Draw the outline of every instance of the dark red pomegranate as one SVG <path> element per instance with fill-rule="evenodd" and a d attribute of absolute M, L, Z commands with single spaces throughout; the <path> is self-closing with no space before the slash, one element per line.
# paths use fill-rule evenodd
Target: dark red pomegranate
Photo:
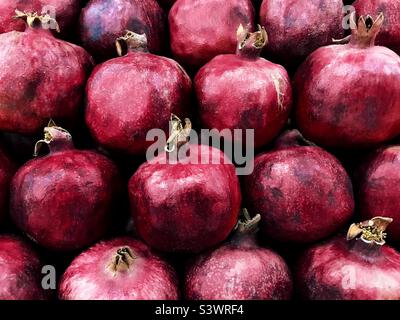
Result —
<path fill-rule="evenodd" d="M 254 161 L 254 172 L 244 179 L 245 196 L 247 205 L 251 211 L 261 214 L 260 231 L 271 238 L 283 242 L 289 242 L 297 244 L 314 242 L 330 235 L 342 227 L 352 215 L 354 207 L 352 184 L 345 170 L 336 158 L 319 147 L 308 145 L 297 131 L 288 131 L 278 141 L 275 150 L 258 155 Z"/>
<path fill-rule="evenodd" d="M 2 0 L 0 3 L 0 33 L 5 33 L 13 30 L 20 31 L 25 31 L 25 24 L 20 20 L 14 19 L 15 14 L 15 10 L 30 12 L 36 12 L 40 14 L 48 14 L 58 21 L 60 26 L 61 35 L 65 37 L 70 37 L 75 30 L 75 26 L 78 20 L 81 8 L 80 7 L 81 0 L 32 0 L 28 1 L 20 0 Z"/>
<path fill-rule="evenodd" d="M 343 14 L 342 12 L 343 4 L 342 0 L 263 0 L 260 12 L 260 22 L 266 29 L 268 33 L 270 42 L 265 51 L 275 60 L 291 68 L 296 67 L 311 53 L 318 48 L 332 43 L 332 38 L 338 39 L 343 37 L 344 31 L 342 24 Z"/>
<path fill-rule="evenodd" d="M 252 29 L 254 21 L 254 9 L 250 0 L 177 0 L 169 13 L 169 20 L 171 44 L 172 52 L 177 60 L 185 66 L 193 70 L 202 66 L 219 54 L 230 53 L 234 53 L 236 48 L 237 42 L 235 32 L 241 24 L 244 26 L 248 26 Z"/>
<path fill-rule="evenodd" d="M 10 183 L 14 173 L 15 173 L 16 169 L 15 165 L 6 153 L 0 144 L 0 224 L 6 215 L 8 210 L 8 203 L 9 191 Z"/>
<path fill-rule="evenodd" d="M 254 219 L 239 223 L 238 228 L 232 238 L 225 244 L 211 251 L 205 253 L 193 259 L 188 266 L 185 277 L 185 297 L 190 300 L 285 300 L 290 298 L 292 289 L 292 282 L 289 269 L 284 260 L 272 250 L 260 247 L 257 243 L 253 232 L 254 224 L 258 223 L 260 217 L 258 214 Z"/>
<path fill-rule="evenodd" d="M 86 123 L 97 142 L 107 149 L 133 154 L 143 155 L 152 142 L 146 140 L 146 135 L 150 129 L 161 129 L 168 131 L 171 112 L 179 116 L 187 115 L 191 96 L 191 80 L 184 70 L 173 60 L 163 57 L 150 54 L 147 50 L 146 36 L 129 32 L 126 36 L 117 41 L 119 54 L 122 54 L 126 45 L 129 51 L 125 56 L 108 61 L 96 68 L 89 79 L 86 91 L 87 95 L 86 114 Z"/>
<path fill-rule="evenodd" d="M 20 168 L 12 180 L 11 191 L 11 216 L 17 226 L 31 238 L 42 246 L 59 251 L 80 249 L 94 242 L 104 235 L 110 224 L 114 201 L 117 201 L 120 190 L 120 182 L 117 168 L 109 159 L 95 152 L 76 150 L 73 146 L 71 137 L 69 133 L 53 124 L 45 128 L 45 139 L 38 142 L 47 144 L 50 150 L 50 154 L 30 161 Z"/>
<path fill-rule="evenodd" d="M 154 53 L 158 53 L 162 52 L 167 35 L 166 26 L 166 16 L 156 0 L 90 0 L 86 7 L 82 11 L 80 22 L 80 31 L 81 39 L 85 48 L 95 57 L 100 60 L 105 60 L 116 56 L 115 45 L 115 39 L 122 36 L 127 29 L 139 34 L 146 34 L 148 41 L 150 51 Z"/>
<path fill-rule="evenodd" d="M 358 201 L 362 217 L 366 219 L 370 219 L 376 215 L 389 216 L 394 219 L 393 223 L 388 228 L 390 240 L 400 241 L 400 150 L 400 146 L 390 146 L 376 151 L 361 167 L 357 174 L 359 186 L 358 195 Z"/>
<path fill-rule="evenodd" d="M 365 15 L 369 14 L 378 15 L 381 13 L 383 13 L 385 17 L 385 21 L 376 39 L 376 44 L 388 47 L 399 54 L 400 54 L 400 2 L 396 0 L 357 0 L 353 5 L 355 8 L 358 15 Z"/>
<path fill-rule="evenodd" d="M 381 15 L 375 21 L 370 17 L 361 17 L 358 22 L 358 28 L 353 30 L 350 43 L 342 45 L 333 45 L 321 48 L 312 53 L 297 72 L 294 82 L 294 89 L 297 97 L 296 116 L 298 127 L 306 138 L 327 147 L 348 148 L 370 147 L 384 142 L 391 139 L 400 134 L 400 68 L 400 57 L 389 49 L 384 47 L 374 46 L 374 41 L 385 18 Z"/>
<path fill-rule="evenodd" d="M 220 55 L 216 57 L 203 67 L 199 71 L 195 78 L 195 87 L 198 99 L 200 120 L 203 127 L 221 131 L 225 129 L 243 129 L 255 129 L 255 148 L 260 147 L 268 143 L 278 135 L 288 120 L 292 99 L 292 94 L 289 76 L 284 68 L 259 57 L 261 51 L 267 42 L 267 34 L 261 26 L 258 32 L 250 33 L 241 26 L 238 30 L 238 46 L 236 54 Z"/>
<path fill-rule="evenodd" d="M 400 300 L 400 253 L 388 246 L 384 246 L 385 229 L 392 219 L 381 217 L 377 217 L 370 220 L 351 226 L 346 240 L 343 235 L 308 249 L 300 261 L 297 272 L 297 284 L 303 298 L 315 300 Z"/>
<path fill-rule="evenodd" d="M 51 292 L 44 290 L 41 284 L 42 271 L 43 264 L 34 250 L 31 246 L 21 239 L 17 237 L 9 235 L 0 235 L 0 300 L 44 300 L 50 298 Z"/>
<path fill-rule="evenodd" d="M 130 238 L 120 238 L 112 240 L 101 242 L 92 247 L 75 258 L 62 277 L 59 290 L 59 298 L 65 300 L 177 300 L 179 297 L 177 277 L 172 267 L 152 252 L 150 248 L 141 242 Z"/>
<path fill-rule="evenodd" d="M 92 60 L 85 50 L 77 46 L 55 38 L 48 29 L 42 29 L 41 24 L 52 20 L 47 16 L 39 16 L 31 14 L 21 14 L 21 18 L 28 20 L 29 24 L 25 32 L 14 31 L 0 35 L 0 130 L 28 134 L 37 133 L 51 118 L 71 121 L 76 118 L 83 99 L 83 94 L 88 74 L 92 67 Z"/>

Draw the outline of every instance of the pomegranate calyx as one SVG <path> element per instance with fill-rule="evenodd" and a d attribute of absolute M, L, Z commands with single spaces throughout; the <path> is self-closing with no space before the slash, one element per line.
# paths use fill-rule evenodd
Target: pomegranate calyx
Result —
<path fill-rule="evenodd" d="M 133 262 L 136 258 L 132 251 L 129 247 L 123 247 L 119 249 L 118 249 L 116 253 L 113 257 L 112 261 L 109 265 L 108 268 L 114 273 L 127 271 L 129 269 Z"/>
<path fill-rule="evenodd" d="M 375 218 L 358 223 L 353 223 L 350 227 L 347 234 L 347 240 L 357 239 L 361 239 L 365 243 L 369 244 L 373 243 L 381 246 L 385 244 L 385 239 L 387 234 L 384 232 L 388 226 L 393 220 L 392 218 L 384 217 L 373 217 Z"/>
<path fill-rule="evenodd" d="M 261 219 L 261 215 L 259 214 L 255 215 L 252 219 L 247 209 L 243 207 L 242 211 L 243 219 L 238 220 L 237 228 L 237 232 L 240 234 L 245 234 L 254 233 L 258 230 L 258 225 Z"/>
<path fill-rule="evenodd" d="M 17 9 L 15 11 L 16 15 L 13 17 L 16 19 L 21 19 L 25 21 L 29 28 L 37 28 L 48 29 L 48 27 L 47 27 L 50 23 L 54 25 L 57 32 L 60 33 L 60 28 L 58 22 L 48 14 L 44 14 L 40 15 L 36 12 L 24 12 Z"/>
<path fill-rule="evenodd" d="M 170 121 L 172 125 L 171 134 L 167 141 L 165 148 L 164 148 L 166 152 L 171 153 L 178 149 L 182 145 L 188 142 L 192 126 L 190 119 L 186 118 L 184 127 L 180 118 L 173 114 L 172 113 Z"/>
<path fill-rule="evenodd" d="M 134 32 L 127 30 L 125 31 L 125 35 L 118 38 L 117 39 L 115 43 L 117 52 L 120 57 L 124 55 L 128 52 L 136 51 L 144 52 L 148 52 L 148 42 L 146 34 L 138 34 Z"/>
<path fill-rule="evenodd" d="M 237 38 L 238 42 L 237 49 L 237 53 L 238 55 L 250 58 L 256 58 L 260 56 L 261 52 L 268 42 L 268 36 L 265 28 L 258 25 L 258 31 L 253 33 L 249 31 L 249 25 L 245 29 L 241 23 L 237 31 Z"/>
<path fill-rule="evenodd" d="M 360 16 L 357 23 L 357 26 L 352 29 L 350 44 L 356 46 L 363 48 L 374 46 L 376 38 L 379 32 L 384 21 L 384 14 L 381 12 L 375 20 L 369 15 L 365 16 Z M 353 11 L 351 18 L 352 23 L 355 27 L 356 23 L 356 15 Z"/>

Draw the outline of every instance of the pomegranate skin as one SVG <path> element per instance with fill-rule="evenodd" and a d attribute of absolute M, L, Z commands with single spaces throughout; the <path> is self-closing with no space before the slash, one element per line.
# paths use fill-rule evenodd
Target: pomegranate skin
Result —
<path fill-rule="evenodd" d="M 216 56 L 220 54 L 231 53 L 235 52 L 236 44 L 236 31 L 240 24 L 244 26 L 249 25 L 252 29 L 254 21 L 254 9 L 250 0 L 232 0 L 228 2 L 223 0 L 177 0 L 169 12 L 169 21 L 171 48 L 173 54 L 176 59 L 186 67 L 191 70 L 195 70 L 199 68 Z"/>
<path fill-rule="evenodd" d="M 7 235 L 0 235 L 0 300 L 46 300 L 50 298 L 50 293 L 42 288 L 41 283 L 41 276 L 43 276 L 41 272 L 43 265 L 38 256 L 31 246 L 21 239 L 15 236 Z"/>
<path fill-rule="evenodd" d="M 275 60 L 291 68 L 296 67 L 311 53 L 318 48 L 332 43 L 332 38 L 339 39 L 343 38 L 344 34 L 344 30 L 342 24 L 343 15 L 342 10 L 343 4 L 341 0 L 263 0 L 260 11 L 260 22 L 266 29 L 269 36 L 270 44 L 265 51 Z"/>
<path fill-rule="evenodd" d="M 382 11 L 385 17 L 385 21 L 382 27 L 380 32 L 377 37 L 376 42 L 377 45 L 385 46 L 400 54 L 400 14 L 399 16 L 400 8 L 400 2 L 392 0 L 357 0 L 353 5 L 355 8 L 358 15 L 379 15 Z"/>
<path fill-rule="evenodd" d="M 140 166 L 129 182 L 129 193 L 131 205 L 131 210 L 136 230 L 146 243 L 152 247 L 162 251 L 185 253 L 196 253 L 215 245 L 226 239 L 236 224 L 240 208 L 241 198 L 239 182 L 233 166 L 220 150 L 205 145 L 189 145 L 189 157 L 181 160 L 176 163 L 164 163 L 160 162 L 167 159 L 164 153 Z M 201 164 L 200 159 L 207 153 L 220 164 Z"/>
<path fill-rule="evenodd" d="M 179 296 L 177 277 L 172 267 L 152 252 L 150 248 L 141 242 L 133 239 L 125 238 L 118 238 L 112 240 L 101 242 L 90 248 L 78 256 L 67 269 L 62 278 L 60 283 L 59 294 L 60 299 L 65 300 L 178 300 Z M 128 270 L 114 271 L 110 269 L 110 264 L 113 263 L 113 256 L 118 249 L 127 247 L 130 249 L 134 257 Z"/>
<path fill-rule="evenodd" d="M 381 149 L 375 152 L 360 168 L 357 174 L 359 187 L 358 194 L 358 204 L 360 208 L 361 217 L 368 219 L 378 215 L 394 218 L 394 221 L 388 226 L 388 239 L 396 241 L 400 241 L 400 201 L 399 197 L 400 187 L 400 146 L 389 146 Z"/>
<path fill-rule="evenodd" d="M 10 183 L 14 173 L 15 173 L 16 169 L 15 165 L 3 149 L 3 148 L 0 144 L 0 225 L 8 211 L 8 203 Z"/>
<path fill-rule="evenodd" d="M 117 54 L 114 43 L 116 39 L 122 35 L 127 30 L 140 34 L 145 33 L 148 39 L 150 52 L 157 53 L 161 53 L 165 45 L 164 44 L 167 35 L 166 26 L 166 16 L 156 0 L 91 0 L 82 11 L 80 21 L 80 34 L 83 45 L 96 59 L 103 61 L 116 56 Z"/>
<path fill-rule="evenodd" d="M 345 237 L 338 237 L 322 244 L 316 245 L 308 250 L 300 260 L 297 271 L 296 279 L 301 296 L 305 299 L 318 300 L 400 300 L 400 254 L 392 248 L 387 246 L 372 248 L 358 239 L 355 243 L 346 241 Z"/>

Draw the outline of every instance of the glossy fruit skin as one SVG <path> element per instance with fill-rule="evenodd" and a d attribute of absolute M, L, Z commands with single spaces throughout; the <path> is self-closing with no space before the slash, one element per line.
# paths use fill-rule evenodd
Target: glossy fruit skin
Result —
<path fill-rule="evenodd" d="M 172 267 L 155 254 L 148 246 L 137 240 L 126 238 L 118 238 L 111 240 L 101 242 L 92 247 L 75 258 L 62 277 L 59 290 L 59 298 L 63 300 L 175 300 L 179 299 L 178 282 L 177 277 Z M 129 247 L 133 252 L 135 257 L 133 263 L 127 271 L 114 273 L 108 269 L 114 253 L 121 247 Z"/>
<path fill-rule="evenodd" d="M 9 193 L 10 183 L 13 176 L 16 170 L 16 166 L 5 151 L 3 147 L 0 144 L 0 225 L 8 211 L 8 205 Z"/>
<path fill-rule="evenodd" d="M 237 42 L 236 37 L 236 31 L 240 25 L 253 27 L 254 19 L 254 9 L 250 0 L 232 0 L 228 2 L 223 0 L 179 0 L 175 2 L 169 14 L 169 22 L 172 53 L 177 60 L 190 70 L 195 70 L 199 68 L 216 56 L 220 54 L 231 53 L 235 52 Z"/>
<path fill-rule="evenodd" d="M 272 141 L 279 133 L 287 122 L 291 108 L 292 98 L 292 91 L 289 77 L 285 69 L 281 66 L 270 62 L 262 58 L 251 59 L 233 54 L 231 55 L 220 55 L 216 57 L 200 69 L 194 80 L 199 108 L 198 112 L 202 127 L 219 130 L 228 129 L 255 129 L 255 139 L 254 143 L 256 148 L 260 147 Z"/>
<path fill-rule="evenodd" d="M 359 240 L 346 241 L 345 237 L 341 236 L 324 243 L 316 245 L 306 251 L 300 260 L 297 269 L 297 285 L 303 298 L 313 300 L 398 300 L 400 296 L 400 254 L 388 245 L 371 247 Z"/>
<path fill-rule="evenodd" d="M 246 235 L 234 238 L 227 243 L 214 250 L 205 253 L 193 259 L 187 268 L 185 278 L 185 298 L 189 300 L 286 300 L 291 298 L 292 282 L 289 269 L 284 260 L 277 254 L 270 249 L 262 248 L 257 245 L 253 236 Z"/>
<path fill-rule="evenodd" d="M 131 205 L 131 210 L 136 230 L 143 240 L 152 247 L 161 251 L 185 253 L 196 253 L 211 247 L 225 240 L 236 224 L 241 204 L 241 196 L 239 182 L 233 166 L 221 151 L 212 147 L 201 145 L 189 145 L 189 158 L 180 159 L 177 163 L 159 163 L 168 158 L 164 153 L 140 166 L 129 182 L 129 193 Z M 208 152 L 219 164 L 202 164 L 200 160 Z M 193 163 L 195 158 L 199 164 Z"/>
<path fill-rule="evenodd" d="M 185 71 L 173 60 L 148 53 L 140 52 L 129 52 L 126 56 L 110 60 L 96 67 L 89 80 L 86 90 L 86 123 L 96 141 L 105 148 L 129 154 L 144 155 L 147 149 L 153 142 L 145 139 L 150 129 L 161 129 L 168 133 L 170 117 L 172 113 L 182 118 L 188 114 L 191 97 L 192 82 Z"/>
<path fill-rule="evenodd" d="M 91 70 L 93 63 L 91 58 L 84 49 L 72 44 L 55 38 L 48 30 L 28 28 L 25 32 L 14 31 L 0 35 L 0 130 L 18 133 L 29 134 L 37 133 L 46 125 L 50 118 L 57 120 L 69 121 L 76 118 L 83 101 L 83 94 L 88 74 Z"/>
<path fill-rule="evenodd" d="M 80 249 L 91 244 L 103 236 L 109 227 L 114 203 L 118 197 L 121 185 L 117 167 L 107 158 L 93 151 L 83 151 L 71 149 L 53 152 L 46 156 L 29 161 L 19 169 L 12 181 L 11 188 L 11 216 L 15 224 L 31 238 L 42 246 L 55 251 L 69 251 Z"/>
<path fill-rule="evenodd" d="M 399 14 L 400 10 L 400 2 L 395 0 L 358 0 L 352 5 L 356 8 L 357 15 L 371 15 L 375 16 L 383 12 L 385 17 L 385 21 L 382 27 L 380 32 L 377 37 L 376 44 L 390 48 L 398 54 L 400 54 L 400 18 Z"/>
<path fill-rule="evenodd" d="M 342 0 L 264 0 L 261 6 L 260 13 L 260 22 L 267 30 L 270 42 L 265 51 L 273 60 L 281 63 L 285 66 L 293 68 L 298 66 L 308 55 L 318 48 L 332 43 L 332 38 L 339 39 L 343 38 L 344 34 L 344 30 L 342 24 L 343 15 L 342 10 L 343 5 Z"/>
<path fill-rule="evenodd" d="M 358 183 L 358 201 L 361 217 L 368 219 L 372 218 L 377 215 L 381 216 L 390 217 L 394 219 L 388 228 L 388 240 L 400 241 L 400 201 L 399 197 L 400 187 L 400 146 L 390 146 L 381 149 L 375 152 L 362 164 L 357 173 Z"/>
<path fill-rule="evenodd" d="M 115 42 L 117 38 L 123 35 L 126 29 L 127 30 L 140 34 L 146 33 L 149 45 L 149 51 L 155 53 L 162 53 L 164 46 L 164 42 L 167 36 L 166 21 L 166 16 L 156 0 L 91 0 L 82 11 L 80 21 L 80 34 L 83 45 L 97 60 L 102 61 L 118 56 L 115 47 Z"/>
<path fill-rule="evenodd" d="M 32 247 L 25 241 L 18 237 L 10 235 L 0 235 L 0 300 L 44 300 L 49 299 L 51 292 L 44 290 L 41 285 L 42 275 L 41 271 L 44 264 L 40 259 Z"/>

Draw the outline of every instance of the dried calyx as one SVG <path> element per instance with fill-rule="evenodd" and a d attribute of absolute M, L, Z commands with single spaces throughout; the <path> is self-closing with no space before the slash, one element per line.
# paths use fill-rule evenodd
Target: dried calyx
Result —
<path fill-rule="evenodd" d="M 116 253 L 114 255 L 112 259 L 112 260 L 108 266 L 109 270 L 110 270 L 114 273 L 118 272 L 122 272 L 128 270 L 136 258 L 132 251 L 129 247 L 123 247 L 119 249 L 118 249 Z"/>
<path fill-rule="evenodd" d="M 254 33 L 250 32 L 248 28 L 244 28 L 243 25 L 240 25 L 237 31 L 237 37 L 238 41 L 237 52 L 238 55 L 243 56 L 250 58 L 254 58 L 259 57 L 263 49 L 267 44 L 268 40 L 268 36 L 265 28 L 258 25 L 258 31 Z"/>
<path fill-rule="evenodd" d="M 347 234 L 347 240 L 359 239 L 368 244 L 384 245 L 385 243 L 386 234 L 385 231 L 388 226 L 393 220 L 392 218 L 384 217 L 373 217 L 375 218 L 358 223 L 353 223 L 350 227 Z"/>
<path fill-rule="evenodd" d="M 246 208 L 242 208 L 242 217 L 239 221 L 237 225 L 237 232 L 241 234 L 249 234 L 257 232 L 258 229 L 258 225 L 261 219 L 260 213 L 259 215 L 258 213 L 255 217 L 251 218 L 250 214 Z"/>
<path fill-rule="evenodd" d="M 165 148 L 165 152 L 171 153 L 179 149 L 179 147 L 189 141 L 190 134 L 192 127 L 191 121 L 187 118 L 185 118 L 185 124 L 184 126 L 180 118 L 173 114 L 172 113 L 170 120 L 171 134 L 167 141 Z"/>
<path fill-rule="evenodd" d="M 64 149 L 73 147 L 72 137 L 70 133 L 66 130 L 56 125 L 54 121 L 50 120 L 48 124 L 44 129 L 44 139 L 37 141 L 35 145 L 34 152 L 34 157 L 38 156 L 40 149 L 42 145 L 47 145 L 51 146 L 51 151 L 55 151 L 58 149 Z"/>
<path fill-rule="evenodd" d="M 21 19 L 25 21 L 27 25 L 31 28 L 53 29 L 60 33 L 60 29 L 59 25 L 56 20 L 49 15 L 48 14 L 44 14 L 40 15 L 36 12 L 24 12 L 17 9 L 15 11 L 16 14 L 14 18 L 17 19 Z"/>
<path fill-rule="evenodd" d="M 118 55 L 121 56 L 125 55 L 128 52 L 137 51 L 144 52 L 148 52 L 148 45 L 147 38 L 146 34 L 138 34 L 128 30 L 125 31 L 125 35 L 118 38 L 117 39 L 115 43 Z"/>

